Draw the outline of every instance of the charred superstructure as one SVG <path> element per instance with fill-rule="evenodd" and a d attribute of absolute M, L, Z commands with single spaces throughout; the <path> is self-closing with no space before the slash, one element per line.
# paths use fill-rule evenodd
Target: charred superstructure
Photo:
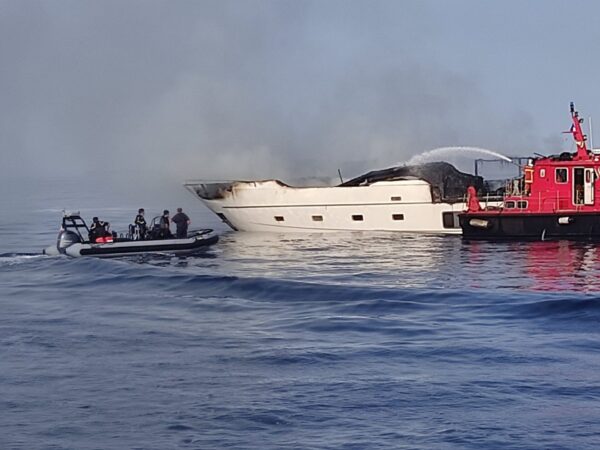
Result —
<path fill-rule="evenodd" d="M 474 186 L 479 194 L 483 195 L 487 194 L 487 189 L 482 177 L 465 173 L 458 170 L 452 165 L 446 162 L 432 162 L 419 165 L 400 166 L 380 170 L 372 171 L 343 183 L 339 186 L 356 186 L 367 185 L 381 181 L 389 181 L 405 179 L 412 177 L 424 180 L 430 184 L 434 193 L 433 197 L 433 201 L 464 202 L 464 196 L 466 191 L 469 186 Z"/>

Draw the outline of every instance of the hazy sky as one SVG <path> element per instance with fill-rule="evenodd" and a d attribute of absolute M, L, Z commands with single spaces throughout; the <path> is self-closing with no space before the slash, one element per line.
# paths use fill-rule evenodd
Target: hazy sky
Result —
<path fill-rule="evenodd" d="M 286 177 L 304 175 L 335 175 L 338 166 L 348 173 L 387 166 L 438 146 L 470 145 L 489 148 L 507 154 L 549 153 L 571 148 L 561 131 L 569 129 L 568 103 L 573 99 L 584 117 L 596 117 L 600 145 L 600 69 L 598 61 L 600 2 L 590 1 L 349 1 L 266 1 L 174 1 L 0 0 L 0 175 L 6 178 L 86 174 L 123 180 L 160 178 L 178 181 L 188 178 Z"/>

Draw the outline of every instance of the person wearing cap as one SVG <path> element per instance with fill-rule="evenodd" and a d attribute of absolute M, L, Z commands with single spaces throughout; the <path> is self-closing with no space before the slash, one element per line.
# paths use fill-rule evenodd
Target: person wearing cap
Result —
<path fill-rule="evenodd" d="M 159 222 L 160 226 L 160 234 L 161 238 L 166 239 L 172 238 L 173 236 L 170 230 L 170 221 L 169 212 L 168 210 L 164 210 Z"/>
<path fill-rule="evenodd" d="M 145 212 L 143 208 L 140 208 L 136 217 L 134 223 L 136 227 L 137 225 L 140 240 L 144 240 L 146 238 L 147 230 L 147 223 L 144 217 Z"/>
<path fill-rule="evenodd" d="M 98 217 L 93 217 L 92 222 L 89 233 L 89 238 L 91 242 L 96 242 L 97 238 L 104 237 L 110 234 L 108 231 L 109 224 L 108 222 L 100 221 Z"/>
<path fill-rule="evenodd" d="M 187 234 L 188 226 L 191 222 L 188 216 L 183 212 L 181 207 L 177 208 L 177 213 L 173 216 L 172 220 L 176 225 L 176 237 L 180 239 L 183 238 L 187 238 Z"/>

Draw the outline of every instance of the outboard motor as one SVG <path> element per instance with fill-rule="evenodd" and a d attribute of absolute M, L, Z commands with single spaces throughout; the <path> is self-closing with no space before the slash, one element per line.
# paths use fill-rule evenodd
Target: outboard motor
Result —
<path fill-rule="evenodd" d="M 44 249 L 43 253 L 47 255 L 56 256 L 62 254 L 66 254 L 66 249 L 76 243 L 84 243 L 85 241 L 84 235 L 89 235 L 89 229 L 84 220 L 80 217 L 79 213 L 64 213 L 63 216 L 62 225 L 57 238 L 56 244 Z"/>
<path fill-rule="evenodd" d="M 65 254 L 68 247 L 76 243 L 80 243 L 82 242 L 81 238 L 79 234 L 73 231 L 67 230 L 60 230 L 57 240 L 57 248 L 60 254 Z"/>
<path fill-rule="evenodd" d="M 66 254 L 66 249 L 72 245 L 76 243 L 82 242 L 80 235 L 76 232 L 70 230 L 60 229 L 57 239 L 56 244 L 48 247 L 43 250 L 43 254 L 51 256 L 58 256 L 62 254 Z"/>

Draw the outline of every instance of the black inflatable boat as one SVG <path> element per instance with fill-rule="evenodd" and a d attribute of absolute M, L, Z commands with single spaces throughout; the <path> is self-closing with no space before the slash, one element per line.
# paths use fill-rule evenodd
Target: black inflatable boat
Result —
<path fill-rule="evenodd" d="M 53 255 L 63 254 L 74 257 L 88 256 L 101 257 L 114 257 L 145 254 L 150 253 L 166 253 L 180 255 L 190 254 L 196 252 L 205 247 L 215 244 L 218 240 L 218 236 L 210 229 L 195 230 L 188 233 L 187 238 L 177 238 L 157 239 L 151 237 L 143 240 L 139 239 L 132 233 L 119 237 L 114 233 L 103 242 L 90 242 L 89 237 L 90 231 L 84 220 L 77 214 L 65 213 L 62 220 L 62 225 L 58 235 L 56 244 L 44 249 L 44 254 Z"/>

